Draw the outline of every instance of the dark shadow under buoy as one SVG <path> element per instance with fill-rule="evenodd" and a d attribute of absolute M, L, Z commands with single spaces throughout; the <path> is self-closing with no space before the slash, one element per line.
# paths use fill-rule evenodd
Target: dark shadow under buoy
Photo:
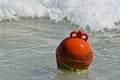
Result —
<path fill-rule="evenodd" d="M 76 72 L 76 73 L 65 70 L 66 71 L 60 70 L 59 69 L 59 73 L 55 76 L 54 80 L 95 80 L 97 79 L 93 76 L 91 74 L 88 70 L 84 70 L 79 72 Z"/>

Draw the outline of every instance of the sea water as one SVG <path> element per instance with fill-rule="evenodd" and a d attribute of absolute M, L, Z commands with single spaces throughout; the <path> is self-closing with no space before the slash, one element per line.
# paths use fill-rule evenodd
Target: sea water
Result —
<path fill-rule="evenodd" d="M 119 4 L 120 6 L 120 0 L 91 0 L 93 1 L 85 0 L 48 0 L 1 0 L 0 3 L 0 80 L 120 80 L 120 41 L 120 9 Z M 92 46 L 94 54 L 94 59 L 88 70 L 83 71 L 75 73 L 58 69 L 56 65 L 56 59 L 55 54 L 56 48 L 62 40 L 69 36 L 69 33 L 73 30 L 77 30 L 82 28 L 89 36 L 89 41 Z"/>

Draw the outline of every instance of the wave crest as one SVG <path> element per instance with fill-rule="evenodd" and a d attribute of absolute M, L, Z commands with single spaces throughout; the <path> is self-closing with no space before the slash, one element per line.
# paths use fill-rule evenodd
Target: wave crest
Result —
<path fill-rule="evenodd" d="M 115 28 L 115 23 L 120 21 L 120 9 L 119 4 L 120 6 L 120 0 L 91 0 L 93 1 L 87 0 L 0 0 L 0 21 L 8 19 L 10 20 L 13 19 L 17 19 L 21 17 L 48 17 L 53 20 L 60 21 L 67 17 L 67 19 L 71 21 L 71 23 L 75 23 L 79 25 L 83 28 L 85 28 L 87 24 L 88 25 L 90 26 L 91 30 L 101 30 L 106 27 L 109 28 Z"/>

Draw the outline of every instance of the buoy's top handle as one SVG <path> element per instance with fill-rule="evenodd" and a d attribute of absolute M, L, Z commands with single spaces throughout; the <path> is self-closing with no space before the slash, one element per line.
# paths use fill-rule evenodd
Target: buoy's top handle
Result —
<path fill-rule="evenodd" d="M 85 33 L 81 30 L 77 31 L 72 31 L 70 34 L 70 38 L 80 38 L 86 41 L 88 40 L 88 34 Z"/>

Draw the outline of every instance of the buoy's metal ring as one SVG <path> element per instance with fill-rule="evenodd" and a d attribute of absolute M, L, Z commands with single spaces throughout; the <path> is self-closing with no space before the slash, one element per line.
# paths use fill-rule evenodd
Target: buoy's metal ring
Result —
<path fill-rule="evenodd" d="M 88 35 L 85 33 L 83 33 L 81 38 L 86 41 L 88 40 Z"/>
<path fill-rule="evenodd" d="M 74 31 L 73 30 L 70 34 L 70 38 L 80 38 L 86 41 L 88 40 L 88 34 L 84 33 L 82 32 L 84 31 L 79 30 L 78 32 Z"/>
<path fill-rule="evenodd" d="M 73 31 L 70 33 L 70 38 L 72 38 L 73 36 L 73 38 L 77 37 L 77 32 Z"/>

